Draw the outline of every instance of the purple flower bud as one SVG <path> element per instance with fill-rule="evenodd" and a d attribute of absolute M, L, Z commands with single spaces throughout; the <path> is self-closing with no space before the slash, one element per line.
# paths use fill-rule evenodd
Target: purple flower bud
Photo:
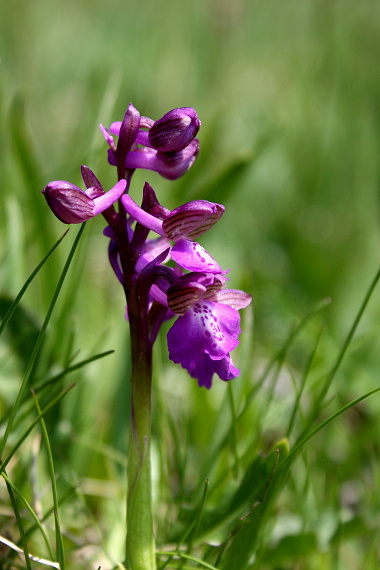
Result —
<path fill-rule="evenodd" d="M 201 235 L 210 229 L 218 220 L 224 212 L 224 206 L 204 200 L 193 201 L 185 204 L 175 209 L 171 212 L 160 205 L 152 188 L 146 183 L 144 187 L 144 193 L 143 208 L 139 207 L 128 194 L 123 195 L 122 202 L 125 210 L 137 221 L 142 225 L 164 237 L 166 237 L 174 241 L 178 241 L 182 239 L 193 239 Z"/>
<path fill-rule="evenodd" d="M 124 165 L 127 155 L 136 139 L 139 131 L 140 121 L 140 113 L 130 102 L 120 127 L 118 143 L 116 148 L 115 157 L 116 160 L 119 165 Z"/>
<path fill-rule="evenodd" d="M 44 188 L 43 193 L 50 208 L 57 218 L 64 223 L 68 224 L 75 223 L 80 223 L 88 220 L 107 209 L 122 196 L 126 186 L 126 180 L 120 180 L 109 192 L 105 193 L 102 188 L 94 187 L 89 187 L 86 193 L 70 182 L 64 181 L 55 181 L 51 182 Z"/>
<path fill-rule="evenodd" d="M 138 111 L 130 104 L 125 115 L 124 120 L 112 123 L 108 131 L 101 125 L 99 126 L 109 146 L 108 155 L 108 160 L 111 165 L 132 170 L 140 168 L 156 171 L 165 178 L 174 180 L 185 174 L 191 167 L 199 153 L 199 142 L 195 137 L 201 124 L 194 109 L 185 107 L 172 110 L 155 122 L 146 117 L 141 117 Z M 111 133 L 119 137 L 116 145 Z"/>
<path fill-rule="evenodd" d="M 221 217 L 225 210 L 223 205 L 209 202 L 205 200 L 195 200 L 187 203 L 173 210 L 163 222 L 163 228 L 168 238 L 175 241 L 181 238 L 186 238 L 195 239 L 210 229 Z"/>
<path fill-rule="evenodd" d="M 183 150 L 195 137 L 199 130 L 201 124 L 196 112 L 193 108 L 184 107 L 171 110 L 160 119 L 154 123 L 148 133 L 149 141 L 152 147 L 160 151 L 171 152 L 175 152 Z"/>

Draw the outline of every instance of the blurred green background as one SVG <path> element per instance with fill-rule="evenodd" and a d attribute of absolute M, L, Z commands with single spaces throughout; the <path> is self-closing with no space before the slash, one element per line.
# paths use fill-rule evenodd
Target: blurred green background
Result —
<path fill-rule="evenodd" d="M 0 0 L 0 263 L 0 293 L 14 298 L 29 274 L 66 228 L 48 211 L 40 190 L 52 179 L 64 179 L 79 184 L 81 163 L 93 169 L 105 187 L 115 184 L 115 172 L 105 161 L 106 146 L 97 126 L 121 119 L 129 101 L 144 115 L 156 119 L 173 107 L 193 106 L 203 123 L 199 134 L 202 154 L 185 178 L 170 183 L 153 173 L 137 173 L 131 194 L 138 199 L 144 179 L 149 180 L 163 204 L 171 209 L 190 199 L 201 198 L 225 203 L 226 215 L 201 242 L 230 273 L 230 286 L 247 290 L 253 296 L 254 332 L 244 339 L 236 361 L 249 366 L 237 390 L 249 392 L 266 361 L 278 350 L 291 326 L 326 296 L 333 302 L 322 314 L 325 330 L 314 376 L 315 382 L 329 368 L 379 264 L 380 38 L 380 4 L 375 0 L 199 0 L 124 1 L 118 0 Z M 85 369 L 79 384 L 51 421 L 57 448 L 79 476 L 113 478 L 113 468 L 105 474 L 104 460 L 92 455 L 94 438 L 124 452 L 128 355 L 123 294 L 109 268 L 101 218 L 87 224 L 85 234 L 53 319 L 36 377 L 41 378 L 76 358 L 83 359 L 102 350 L 115 349 L 115 354 Z M 331 446 L 322 459 L 314 456 L 310 469 L 325 482 L 318 501 L 334 501 L 339 494 L 335 460 L 340 464 L 343 480 L 362 481 L 364 464 L 377 471 L 379 399 L 375 395 L 354 419 L 343 420 L 331 434 Z M 167 362 L 164 337 L 155 355 L 160 393 L 155 398 L 177 418 L 187 417 L 196 459 L 207 457 L 207 443 L 213 435 L 209 417 L 217 418 L 225 387 L 216 381 L 212 392 L 197 391 L 194 383 L 177 367 Z M 342 403 L 378 386 L 380 295 L 376 290 L 356 336 L 348 362 L 335 383 L 334 396 Z M 73 228 L 27 292 L 22 305 L 34 327 L 42 321 L 77 228 Z M 0 372 L 0 408 L 4 414 L 13 400 L 27 350 L 9 335 L 0 347 L 3 356 Z M 282 392 L 278 393 L 281 411 L 245 427 L 262 450 L 284 434 L 281 416 L 290 412 Z M 306 332 L 288 366 L 296 378 L 313 343 L 320 321 Z M 76 444 L 64 447 L 70 435 L 76 434 Z M 192 403 L 192 410 L 182 411 L 187 397 Z M 17 357 L 9 357 L 9 344 Z M 250 327 L 248 311 L 244 322 Z"/>
<path fill-rule="evenodd" d="M 153 183 L 170 205 L 200 195 L 228 202 L 225 220 L 208 238 L 220 251 L 224 264 L 245 275 L 252 287 L 258 312 L 280 301 L 291 302 L 296 312 L 325 296 L 332 296 L 338 328 L 350 303 L 355 301 L 377 266 L 379 213 L 378 192 L 379 166 L 379 4 L 374 1 L 229 1 L 159 2 L 44 1 L 16 2 L 2 2 L 1 24 L 2 200 L 11 195 L 15 207 L 23 201 L 25 186 L 29 185 L 27 207 L 37 207 L 38 192 L 51 177 L 79 181 L 79 163 L 89 163 L 106 182 L 113 183 L 113 172 L 104 163 L 104 144 L 97 131 L 97 123 L 119 119 L 130 100 L 146 115 L 156 119 L 172 107 L 190 105 L 196 108 L 203 123 L 200 135 L 202 155 L 190 175 L 173 184 L 152 177 Z M 23 165 L 11 158 L 16 136 L 23 136 L 25 144 Z M 36 219 L 38 234 L 47 224 L 52 233 L 61 231 L 58 222 Z M 25 203 L 21 205 L 22 224 L 30 224 Z M 22 130 L 12 138 L 12 126 Z M 38 216 L 47 216 L 42 204 Z"/>

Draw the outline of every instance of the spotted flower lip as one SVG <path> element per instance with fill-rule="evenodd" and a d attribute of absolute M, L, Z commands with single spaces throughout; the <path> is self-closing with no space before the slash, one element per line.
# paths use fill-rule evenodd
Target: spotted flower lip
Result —
<path fill-rule="evenodd" d="M 240 333 L 240 316 L 237 309 L 245 308 L 251 301 L 251 296 L 242 291 L 223 289 L 223 276 L 204 273 L 191 273 L 179 277 L 167 290 L 168 305 L 171 310 L 180 315 L 169 331 L 167 337 L 169 353 L 169 358 L 174 362 L 179 364 L 189 372 L 190 376 L 197 379 L 199 385 L 211 389 L 213 373 L 216 373 L 224 382 L 239 376 L 239 370 L 234 366 L 230 354 L 239 343 L 238 337 Z"/>
<path fill-rule="evenodd" d="M 105 193 L 102 188 L 95 186 L 89 187 L 86 192 L 82 190 L 75 185 L 66 181 L 59 180 L 50 182 L 42 191 L 49 206 L 56 217 L 62 222 L 67 224 L 80 223 L 88 220 L 112 206 L 122 195 L 126 187 L 126 180 L 120 180 L 112 189 Z"/>

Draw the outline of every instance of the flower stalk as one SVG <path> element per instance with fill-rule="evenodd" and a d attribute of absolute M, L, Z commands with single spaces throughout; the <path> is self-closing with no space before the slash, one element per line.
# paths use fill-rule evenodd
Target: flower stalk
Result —
<path fill-rule="evenodd" d="M 130 313 L 129 322 L 130 326 L 132 367 L 131 374 L 131 399 L 128 462 L 127 523 L 126 551 L 127 555 L 127 567 L 133 570 L 156 570 L 151 493 L 151 476 L 150 453 L 151 431 L 151 393 L 152 371 L 152 346 L 148 339 L 146 321 Z"/>

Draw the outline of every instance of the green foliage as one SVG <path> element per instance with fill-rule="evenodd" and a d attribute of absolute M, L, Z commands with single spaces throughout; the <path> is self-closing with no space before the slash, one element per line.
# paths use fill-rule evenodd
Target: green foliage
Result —
<path fill-rule="evenodd" d="M 174 207 L 186 200 L 201 198 L 227 203 L 225 216 L 201 242 L 225 268 L 230 267 L 231 287 L 247 289 L 254 297 L 254 331 L 249 311 L 244 314 L 242 340 L 236 359 L 242 376 L 230 385 L 215 381 L 212 391 L 200 390 L 180 368 L 168 362 L 164 333 L 155 349 L 153 444 L 153 491 L 159 568 L 346 570 L 379 568 L 379 397 L 378 390 L 380 301 L 377 282 L 379 222 L 379 177 L 380 31 L 379 4 L 372 1 L 321 2 L 317 0 L 261 1 L 256 2 L 199 0 L 185 4 L 168 0 L 144 2 L 92 0 L 57 2 L 0 2 L 0 179 L 0 448 L 0 542 L 0 554 L 0 568 L 44 568 L 35 559 L 25 560 L 14 548 L 74 570 L 123 568 L 125 480 L 129 381 L 129 359 L 122 293 L 108 266 L 102 219 L 89 222 L 63 279 L 62 272 L 77 237 L 76 227 L 62 240 L 63 226 L 46 207 L 41 190 L 52 178 L 80 183 L 80 163 L 92 167 L 105 186 L 114 184 L 112 169 L 105 163 L 105 146 L 96 124 L 118 120 L 131 100 L 145 115 L 157 118 L 173 106 L 195 106 L 202 120 L 200 157 L 187 176 L 173 183 L 150 174 L 148 178 L 165 207 Z M 147 173 L 137 174 L 131 194 L 144 183 Z"/>

